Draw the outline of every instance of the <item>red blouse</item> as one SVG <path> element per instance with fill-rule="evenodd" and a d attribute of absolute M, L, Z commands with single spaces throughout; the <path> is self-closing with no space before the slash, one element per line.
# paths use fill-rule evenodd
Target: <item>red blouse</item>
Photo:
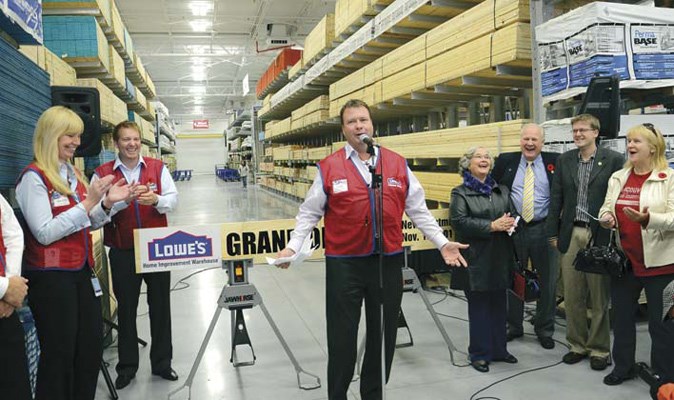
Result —
<path fill-rule="evenodd" d="M 631 208 L 639 211 L 639 203 L 641 188 L 650 175 L 650 173 L 642 175 L 635 174 L 633 170 L 621 191 L 615 206 L 616 217 L 618 221 L 621 245 L 625 253 L 631 262 L 634 275 L 638 277 L 644 277 L 674 274 L 674 264 L 653 268 L 646 268 L 644 260 L 643 243 L 641 233 L 642 226 L 637 222 L 631 221 L 624 212 L 624 208 Z"/>

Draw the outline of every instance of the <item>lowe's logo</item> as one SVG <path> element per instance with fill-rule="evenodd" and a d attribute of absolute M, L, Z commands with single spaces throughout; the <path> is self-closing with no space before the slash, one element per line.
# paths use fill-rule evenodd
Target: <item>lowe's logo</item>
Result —
<path fill-rule="evenodd" d="M 149 261 L 156 261 L 191 258 L 208 257 L 212 257 L 213 253 L 212 244 L 212 239 L 206 236 L 197 236 L 181 231 L 177 231 L 169 236 L 151 241 L 148 246 Z"/>

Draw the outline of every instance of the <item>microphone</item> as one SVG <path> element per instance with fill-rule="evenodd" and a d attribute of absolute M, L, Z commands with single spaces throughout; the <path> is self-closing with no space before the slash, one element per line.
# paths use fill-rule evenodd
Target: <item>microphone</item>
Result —
<path fill-rule="evenodd" d="M 369 146 L 374 146 L 374 142 L 372 138 L 366 134 L 362 134 L 358 136 L 361 142 Z"/>

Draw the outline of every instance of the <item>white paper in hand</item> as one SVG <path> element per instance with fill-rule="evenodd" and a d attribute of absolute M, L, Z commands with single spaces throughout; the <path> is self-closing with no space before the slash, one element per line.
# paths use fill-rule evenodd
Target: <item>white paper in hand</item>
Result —
<path fill-rule="evenodd" d="M 269 265 L 279 265 L 285 263 L 301 263 L 312 254 L 314 250 L 318 248 L 317 244 L 313 249 L 311 246 L 312 242 L 311 235 L 308 235 L 303 243 L 302 247 L 298 253 L 296 253 L 292 256 L 275 259 L 271 257 L 265 257 Z"/>

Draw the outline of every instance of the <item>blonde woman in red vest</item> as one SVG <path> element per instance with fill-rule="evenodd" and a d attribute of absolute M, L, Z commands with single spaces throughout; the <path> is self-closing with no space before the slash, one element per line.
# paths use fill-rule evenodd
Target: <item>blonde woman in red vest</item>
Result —
<path fill-rule="evenodd" d="M 117 202 L 108 208 L 112 221 L 104 228 L 104 243 L 111 248 L 109 253 L 113 286 L 118 304 L 118 323 L 119 327 L 117 377 L 115 383 L 117 390 L 126 387 L 135 376 L 139 363 L 136 321 L 141 282 L 146 282 L 152 342 L 150 353 L 151 369 L 153 374 L 170 381 L 178 380 L 178 375 L 172 368 L 172 350 L 170 300 L 170 271 L 136 274 L 133 235 L 133 229 L 161 227 L 167 227 L 167 214 L 177 207 L 178 193 L 170 173 L 161 160 L 141 156 L 141 145 L 140 130 L 136 122 L 126 121 L 117 125 L 113 131 L 113 140 L 118 151 L 117 158 L 98 167 L 92 181 L 96 183 L 101 176 L 114 175 L 114 181 L 136 182 L 134 200 Z"/>
<path fill-rule="evenodd" d="M 27 293 L 27 280 L 21 276 L 21 260 L 24 246 L 23 233 L 11 207 L 4 198 L 0 195 L 0 266 L 0 372 L 0 394 L 5 398 L 19 400 L 28 400 L 32 398 L 29 383 L 23 328 L 15 310 L 22 305 L 23 300 Z"/>
<path fill-rule="evenodd" d="M 93 271 L 94 263 L 90 231 L 103 225 L 109 219 L 102 207 L 103 195 L 108 192 L 107 201 L 121 200 L 131 197 L 130 187 L 123 182 L 112 185 L 113 176 L 106 177 L 89 186 L 82 174 L 71 163 L 84 128 L 81 118 L 71 110 L 61 106 L 54 106 L 45 111 L 38 120 L 33 140 L 34 161 L 23 171 L 18 180 L 16 196 L 28 228 L 24 231 L 26 247 L 23 264 L 25 276 L 29 279 L 29 305 L 34 315 L 41 351 L 37 378 L 36 399 L 65 400 L 94 399 L 102 355 L 102 321 L 100 296 L 102 292 Z"/>

